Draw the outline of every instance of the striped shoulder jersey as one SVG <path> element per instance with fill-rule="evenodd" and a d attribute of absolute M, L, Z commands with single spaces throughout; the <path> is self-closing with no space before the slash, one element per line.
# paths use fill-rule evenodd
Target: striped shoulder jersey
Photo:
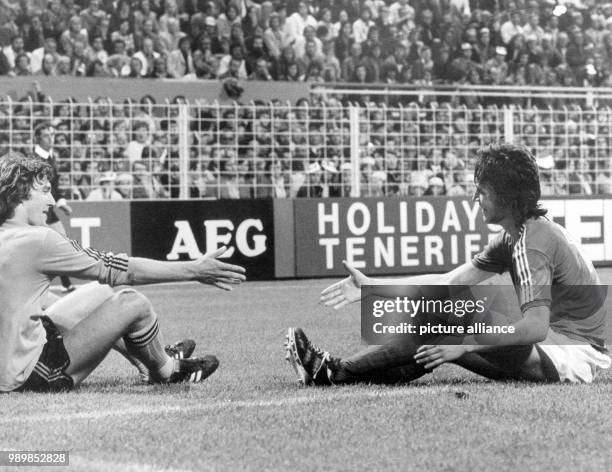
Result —
<path fill-rule="evenodd" d="M 521 309 L 523 313 L 531 307 L 540 306 L 547 306 L 551 309 L 550 325 L 552 329 L 572 339 L 588 343 L 599 348 L 605 348 L 605 299 L 607 295 L 607 287 L 602 285 L 592 263 L 583 253 L 580 247 L 563 227 L 545 218 L 530 218 L 521 228 L 518 239 L 514 240 L 507 232 L 503 231 L 489 243 L 482 252 L 474 257 L 472 261 L 473 265 L 481 270 L 500 273 L 509 271 L 518 296 Z"/>

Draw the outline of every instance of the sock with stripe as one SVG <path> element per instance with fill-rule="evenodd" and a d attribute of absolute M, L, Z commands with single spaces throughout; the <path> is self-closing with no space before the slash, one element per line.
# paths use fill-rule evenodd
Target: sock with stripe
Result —
<path fill-rule="evenodd" d="M 168 356 L 164 349 L 164 345 L 157 321 L 155 318 L 153 322 L 146 327 L 124 336 L 124 340 L 128 351 L 143 363 L 150 372 L 154 379 L 163 381 L 169 379 L 175 369 L 175 360 Z"/>

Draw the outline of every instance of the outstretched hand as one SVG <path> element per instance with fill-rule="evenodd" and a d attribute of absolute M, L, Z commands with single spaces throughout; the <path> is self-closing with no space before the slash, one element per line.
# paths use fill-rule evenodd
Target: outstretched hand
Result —
<path fill-rule="evenodd" d="M 328 287 L 321 292 L 320 301 L 326 306 L 332 306 L 337 310 L 350 303 L 361 300 L 361 286 L 369 283 L 370 279 L 345 261 L 342 262 L 350 274 L 347 278 Z"/>
<path fill-rule="evenodd" d="M 232 285 L 237 285 L 246 280 L 245 272 L 245 268 L 241 266 L 225 263 L 217 259 L 227 251 L 227 247 L 222 247 L 213 252 L 206 254 L 195 261 L 195 268 L 196 274 L 195 279 L 201 283 L 213 285 L 224 290 L 232 290 Z"/>

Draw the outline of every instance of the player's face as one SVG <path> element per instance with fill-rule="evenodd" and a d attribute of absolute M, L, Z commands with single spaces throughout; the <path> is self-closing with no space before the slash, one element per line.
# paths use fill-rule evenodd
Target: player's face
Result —
<path fill-rule="evenodd" d="M 473 199 L 479 203 L 485 223 L 490 224 L 500 224 L 510 216 L 512 216 L 511 211 L 507 208 L 499 205 L 496 194 L 487 186 L 481 184 L 477 184 Z"/>
<path fill-rule="evenodd" d="M 51 193 L 51 184 L 46 176 L 42 179 L 34 182 L 28 199 L 23 202 L 24 208 L 26 211 L 28 225 L 39 226 L 45 226 L 46 224 L 48 213 L 55 203 L 55 201 Z"/>

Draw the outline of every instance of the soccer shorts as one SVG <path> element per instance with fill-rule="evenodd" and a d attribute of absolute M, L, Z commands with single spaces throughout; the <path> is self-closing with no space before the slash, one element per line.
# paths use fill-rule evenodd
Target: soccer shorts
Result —
<path fill-rule="evenodd" d="M 41 320 L 46 331 L 47 341 L 39 358 L 32 372 L 25 383 L 15 390 L 16 391 L 54 392 L 70 390 L 74 387 L 73 379 L 65 372 L 70 363 L 69 356 L 65 348 L 61 334 L 50 318 L 43 316 Z"/>
<path fill-rule="evenodd" d="M 544 352 L 554 366 L 559 376 L 560 382 L 583 383 L 591 383 L 596 377 L 601 370 L 609 368 L 612 362 L 610 356 L 603 352 L 599 351 L 589 344 L 580 343 L 564 335 L 549 329 L 546 339 L 536 345 L 537 349 Z"/>
<path fill-rule="evenodd" d="M 48 214 L 46 224 L 49 225 L 53 224 L 59 221 L 61 221 L 60 220 L 56 213 L 54 208 L 50 208 Z"/>

